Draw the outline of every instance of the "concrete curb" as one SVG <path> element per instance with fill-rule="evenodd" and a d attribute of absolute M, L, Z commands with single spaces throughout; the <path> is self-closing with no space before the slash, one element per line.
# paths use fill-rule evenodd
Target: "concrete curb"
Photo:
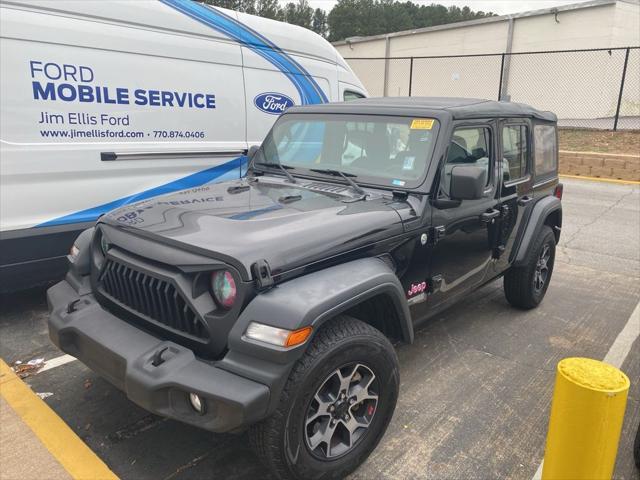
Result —
<path fill-rule="evenodd" d="M 20 444 L 32 446 L 16 453 L 4 445 L 0 452 L 0 462 L 3 466 L 3 470 L 10 467 L 14 470 L 24 470 L 28 467 L 37 470 L 39 478 L 64 478 L 63 468 L 70 478 L 86 480 L 114 480 L 118 478 L 96 454 L 77 436 L 63 420 L 18 377 L 5 362 L 0 359 L 0 397 L 11 409 L 3 408 L 2 422 L 13 423 L 16 432 L 20 432 Z M 31 452 L 38 450 L 41 459 L 46 460 L 34 465 L 29 465 Z M 62 467 L 56 476 L 47 466 L 54 468 L 58 466 Z"/>

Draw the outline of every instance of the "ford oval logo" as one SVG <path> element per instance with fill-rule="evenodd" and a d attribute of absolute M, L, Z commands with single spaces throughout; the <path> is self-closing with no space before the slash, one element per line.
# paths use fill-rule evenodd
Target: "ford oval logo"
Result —
<path fill-rule="evenodd" d="M 265 113 L 279 115 L 283 113 L 288 108 L 294 105 L 294 101 L 289 97 L 283 94 L 272 92 L 258 94 L 254 99 L 254 103 L 257 108 Z"/>

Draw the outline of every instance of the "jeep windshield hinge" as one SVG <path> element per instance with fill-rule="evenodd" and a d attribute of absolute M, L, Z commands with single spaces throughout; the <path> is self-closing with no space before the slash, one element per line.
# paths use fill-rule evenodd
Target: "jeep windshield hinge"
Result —
<path fill-rule="evenodd" d="M 269 287 L 273 285 L 274 281 L 272 276 L 270 267 L 268 263 L 264 258 L 255 262 L 251 267 L 252 271 L 252 275 L 255 282 L 258 288 L 261 289 Z"/>

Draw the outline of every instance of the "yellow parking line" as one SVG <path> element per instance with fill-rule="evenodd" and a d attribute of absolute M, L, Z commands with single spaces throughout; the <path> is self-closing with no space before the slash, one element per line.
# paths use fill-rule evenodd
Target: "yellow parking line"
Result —
<path fill-rule="evenodd" d="M 572 175 L 560 174 L 559 176 L 563 178 L 567 178 L 587 180 L 592 181 L 610 183 L 625 184 L 636 185 L 640 185 L 640 181 L 613 179 L 602 178 L 585 176 Z"/>
<path fill-rule="evenodd" d="M 20 379 L 16 375 L 5 362 L 0 359 L 0 394 L 12 408 L 30 428 L 46 448 L 74 479 L 91 480 L 110 480 L 118 478 L 96 454 L 75 434 L 61 418 Z"/>

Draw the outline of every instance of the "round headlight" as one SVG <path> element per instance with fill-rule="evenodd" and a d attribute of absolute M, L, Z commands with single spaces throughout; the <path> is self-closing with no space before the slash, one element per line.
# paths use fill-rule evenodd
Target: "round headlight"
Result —
<path fill-rule="evenodd" d="M 224 308 L 231 308 L 236 300 L 237 292 L 235 281 L 231 273 L 226 270 L 217 270 L 212 275 L 212 290 L 217 303 Z"/>
<path fill-rule="evenodd" d="M 104 234 L 101 234 L 100 239 L 100 247 L 103 254 L 105 257 L 109 248 L 109 244 Z"/>

